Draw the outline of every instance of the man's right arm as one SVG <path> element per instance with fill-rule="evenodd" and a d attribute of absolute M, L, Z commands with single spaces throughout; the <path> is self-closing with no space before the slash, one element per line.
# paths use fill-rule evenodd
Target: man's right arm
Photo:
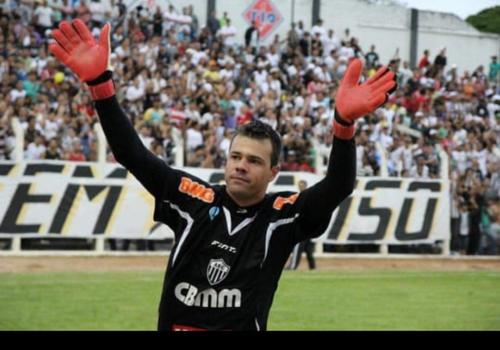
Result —
<path fill-rule="evenodd" d="M 163 193 L 163 188 L 166 183 L 174 183 L 174 181 L 169 181 L 168 176 L 173 174 L 173 170 L 163 161 L 157 157 L 144 146 L 140 139 L 131 122 L 120 106 L 115 96 L 109 98 L 95 101 L 95 106 L 105 135 L 111 149 L 116 160 L 134 175 L 143 186 L 152 194 L 156 196 Z"/>
<path fill-rule="evenodd" d="M 57 29 L 53 29 L 54 42 L 49 45 L 49 49 L 56 58 L 74 72 L 82 82 L 86 83 L 96 107 L 106 137 L 116 159 L 136 177 L 153 196 L 160 197 L 164 195 L 164 183 L 176 183 L 167 179 L 170 175 L 172 180 L 177 174 L 162 161 L 145 148 L 129 120 L 119 105 L 115 95 L 115 89 L 112 79 L 112 73 L 109 62 L 110 50 L 110 25 L 106 24 L 101 31 L 99 41 L 95 40 L 88 28 L 81 20 L 77 19 L 70 22 L 62 21 Z"/>

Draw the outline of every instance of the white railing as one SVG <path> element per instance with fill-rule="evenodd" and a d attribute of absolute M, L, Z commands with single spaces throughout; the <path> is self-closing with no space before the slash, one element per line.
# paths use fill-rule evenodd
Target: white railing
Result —
<path fill-rule="evenodd" d="M 98 149 L 97 154 L 97 159 L 98 163 L 104 163 L 106 162 L 106 158 L 107 142 L 105 138 L 104 132 L 100 123 L 96 123 L 94 126 L 94 132 L 96 133 L 97 139 L 97 145 Z"/>
<path fill-rule="evenodd" d="M 13 130 L 15 137 L 15 144 L 12 153 L 13 154 L 12 159 L 16 161 L 16 162 L 20 162 L 23 160 L 24 156 L 24 131 L 17 117 L 13 117 L 11 122 L 11 126 Z"/>

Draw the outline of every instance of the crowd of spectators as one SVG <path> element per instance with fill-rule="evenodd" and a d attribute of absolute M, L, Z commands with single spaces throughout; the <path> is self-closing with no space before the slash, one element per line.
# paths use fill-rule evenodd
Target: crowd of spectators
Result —
<path fill-rule="evenodd" d="M 465 254 L 487 253 L 496 254 L 496 238 L 499 234 L 500 159 L 499 138 L 500 94 L 500 65 L 495 56 L 488 67 L 479 66 L 472 73 L 447 62 L 445 47 L 434 57 L 426 49 L 414 69 L 396 53 L 389 62 L 381 62 L 374 44 L 367 52 L 348 29 L 339 36 L 320 20 L 308 31 L 301 21 L 292 24 L 284 38 L 276 34 L 271 43 L 262 45 L 255 22 L 247 28 L 236 28 L 225 11 L 221 17 L 212 12 L 205 26 L 194 13 L 192 5 L 178 10 L 171 5 L 164 12 L 158 7 L 152 10 L 141 6 L 129 9 L 119 0 L 106 7 L 98 0 L 81 0 L 75 5 L 69 0 L 0 0 L 0 159 L 10 159 L 13 143 L 12 118 L 18 118 L 24 131 L 25 159 L 60 159 L 74 161 L 97 161 L 97 138 L 93 126 L 98 120 L 88 92 L 82 83 L 48 54 L 47 45 L 51 40 L 51 30 L 62 20 L 80 18 L 92 28 L 92 32 L 97 38 L 105 19 L 111 21 L 112 64 L 118 98 L 146 147 L 169 164 L 174 164 L 174 147 L 183 146 L 184 166 L 215 168 L 224 167 L 231 138 L 237 126 L 256 118 L 270 124 L 281 134 L 283 140 L 282 171 L 317 171 L 317 154 L 332 144 L 331 130 L 337 88 L 350 60 L 356 56 L 365 62 L 363 79 L 369 78 L 384 63 L 397 72 L 398 88 L 383 107 L 359 121 L 356 136 L 358 176 L 376 176 L 386 172 L 389 176 L 432 178 L 450 176 L 452 191 L 452 250 Z M 441 174 L 442 152 L 450 158 L 450 174 Z M 244 35 L 244 41 L 235 40 L 239 31 Z M 108 148 L 108 161 L 115 161 Z"/>

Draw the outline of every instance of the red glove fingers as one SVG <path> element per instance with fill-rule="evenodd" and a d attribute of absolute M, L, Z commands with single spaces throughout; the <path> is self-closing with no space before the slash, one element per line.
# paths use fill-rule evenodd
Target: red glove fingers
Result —
<path fill-rule="evenodd" d="M 73 47 L 73 48 L 78 47 L 81 43 L 82 40 L 75 30 L 71 24 L 63 20 L 59 26 L 60 31 L 61 31 L 69 41 Z"/>
<path fill-rule="evenodd" d="M 54 29 L 52 33 L 53 36 L 57 43 L 66 53 L 67 55 L 73 48 L 73 46 L 63 33 L 58 29 Z"/>
<path fill-rule="evenodd" d="M 352 138 L 356 129 L 353 124 L 356 119 L 372 112 L 386 102 L 389 93 L 393 91 L 396 87 L 395 74 L 385 66 L 379 69 L 375 75 L 362 84 L 358 83 L 360 78 L 363 66 L 362 62 L 358 59 L 354 59 L 349 66 L 342 80 L 337 93 L 336 100 L 336 116 L 334 126 L 334 134 L 338 137 L 345 139 Z"/>
<path fill-rule="evenodd" d="M 81 20 L 77 19 L 71 24 L 63 20 L 57 29 L 53 30 L 56 43 L 49 45 L 49 49 L 57 59 L 70 68 L 82 81 L 86 82 L 94 80 L 108 69 L 110 52 L 109 35 L 110 25 L 106 23 L 101 32 L 99 43 L 96 43 L 94 39 L 85 25 Z"/>
<path fill-rule="evenodd" d="M 97 44 L 86 25 L 81 20 L 77 19 L 70 24 L 66 21 L 62 21 L 58 29 L 53 30 L 53 35 L 56 42 L 48 46 L 50 52 L 61 62 L 69 68 L 78 76 L 81 81 L 88 83 L 93 99 L 99 99 L 106 98 L 114 95 L 114 87 L 111 80 L 111 75 L 107 76 L 105 80 L 99 80 L 96 84 L 96 80 L 109 70 L 110 42 L 109 33 L 111 25 L 107 24 L 102 28 L 98 44 Z"/>
<path fill-rule="evenodd" d="M 86 42 L 91 45 L 94 41 L 94 39 L 92 35 L 86 25 L 80 20 L 75 20 L 72 24 L 75 29 L 78 33 L 82 40 Z M 108 40 L 104 40 L 104 42 L 102 42 L 102 38 L 107 39 L 106 35 L 108 34 L 106 33 L 105 32 L 106 36 L 101 34 L 100 39 L 100 44 L 108 48 L 109 50 Z M 109 32 L 109 24 L 106 24 L 104 28 L 103 27 L 103 32 L 107 25 Z"/>

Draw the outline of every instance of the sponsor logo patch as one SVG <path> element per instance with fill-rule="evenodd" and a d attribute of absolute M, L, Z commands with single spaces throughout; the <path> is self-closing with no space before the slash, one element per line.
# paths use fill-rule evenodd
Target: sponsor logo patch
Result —
<path fill-rule="evenodd" d="M 237 308 L 241 307 L 241 303 L 242 295 L 240 289 L 223 289 L 218 291 L 212 288 L 205 289 L 200 291 L 197 287 L 186 282 L 180 282 L 175 288 L 174 292 L 177 299 L 185 305 L 190 307 L 213 308 Z"/>
<path fill-rule="evenodd" d="M 220 211 L 219 207 L 212 207 L 211 209 L 210 207 L 209 214 L 210 219 L 212 222 L 214 218 L 218 215 Z"/>
<path fill-rule="evenodd" d="M 179 191 L 188 195 L 192 197 L 200 200 L 207 203 L 212 203 L 214 200 L 214 195 L 215 197 L 214 191 L 210 188 L 205 187 L 205 186 L 194 181 L 187 177 L 182 177 L 181 182 L 179 186 Z"/>
<path fill-rule="evenodd" d="M 273 204 L 273 208 L 277 210 L 281 210 L 285 204 L 294 204 L 299 194 L 297 193 L 288 197 L 284 197 L 278 196 L 275 200 Z"/>
<path fill-rule="evenodd" d="M 231 252 L 232 253 L 236 253 L 237 251 L 237 249 L 236 248 L 220 242 L 216 240 L 214 240 L 213 242 L 212 240 L 211 246 L 216 246 L 221 249 L 227 251 Z"/>

